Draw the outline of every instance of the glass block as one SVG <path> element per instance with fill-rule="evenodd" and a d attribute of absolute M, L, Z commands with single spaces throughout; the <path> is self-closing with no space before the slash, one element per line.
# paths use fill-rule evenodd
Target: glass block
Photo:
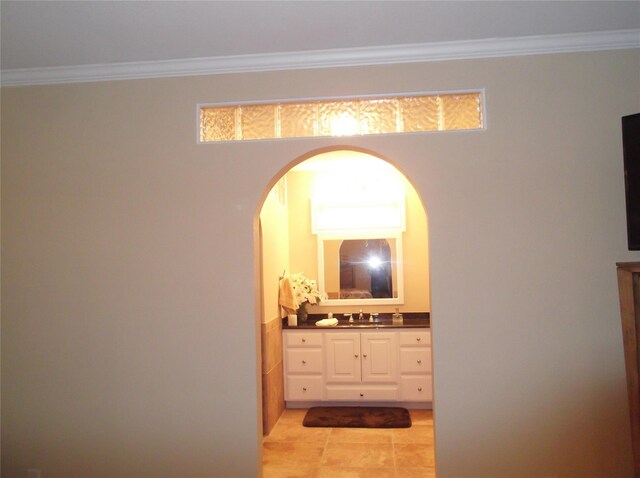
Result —
<path fill-rule="evenodd" d="M 475 93 L 471 94 L 441 95 L 444 126 L 444 130 L 477 129 L 482 127 L 482 120 L 480 104 L 480 94 Z"/>
<path fill-rule="evenodd" d="M 205 108 L 201 109 L 201 141 L 205 142 L 222 141 L 230 141 L 236 139 L 235 130 L 236 107 L 219 107 Z"/>
<path fill-rule="evenodd" d="M 395 99 L 377 99 L 373 100 L 362 100 L 359 102 L 360 114 L 360 134 L 375 134 L 394 133 L 398 132 L 398 101 Z"/>
<path fill-rule="evenodd" d="M 439 117 L 437 96 L 421 96 L 417 97 L 402 97 L 398 98 L 403 132 L 410 132 L 431 131 L 438 130 L 438 117 Z"/>
<path fill-rule="evenodd" d="M 305 137 L 311 137 L 315 136 L 316 124 L 316 105 L 312 103 L 292 103 L 288 104 L 283 104 L 279 105 L 280 109 L 280 137 L 284 138 Z"/>
<path fill-rule="evenodd" d="M 349 136 L 359 134 L 359 128 L 356 101 L 337 101 L 335 102 L 320 102 L 318 105 L 318 116 L 319 120 L 318 129 L 318 136 Z"/>
<path fill-rule="evenodd" d="M 457 94 L 385 97 L 343 100 L 327 100 L 308 102 L 203 107 L 200 111 L 200 138 L 201 142 L 325 136 L 342 136 L 442 130 L 476 129 L 483 128 L 482 105 L 481 93 L 461 93 Z"/>
<path fill-rule="evenodd" d="M 241 131 L 243 140 L 260 139 L 271 139 L 276 137 L 276 105 L 272 104 L 264 105 L 244 105 L 240 107 L 241 113 Z"/>

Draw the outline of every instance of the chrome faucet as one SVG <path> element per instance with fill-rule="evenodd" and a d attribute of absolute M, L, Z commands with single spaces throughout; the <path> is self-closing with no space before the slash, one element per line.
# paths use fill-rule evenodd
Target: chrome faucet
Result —
<path fill-rule="evenodd" d="M 363 319 L 363 312 L 361 308 L 359 311 L 359 315 L 358 318 L 361 322 Z"/>

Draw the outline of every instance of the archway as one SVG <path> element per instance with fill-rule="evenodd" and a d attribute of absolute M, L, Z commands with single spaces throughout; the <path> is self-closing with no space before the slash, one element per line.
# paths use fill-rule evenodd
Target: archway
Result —
<path fill-rule="evenodd" d="M 261 334 L 263 434 L 268 434 L 285 407 L 282 344 L 282 323 L 277 294 L 279 279 L 284 272 L 301 272 L 313 278 L 318 278 L 318 241 L 311 229 L 311 196 L 319 191 L 334 195 L 342 189 L 350 189 L 359 194 L 365 191 L 382 197 L 390 182 L 401 185 L 406 201 L 406 227 L 402 237 L 404 256 L 402 273 L 404 277 L 405 290 L 400 304 L 369 304 L 358 307 L 366 312 L 392 313 L 397 308 L 406 313 L 430 312 L 429 251 L 427 214 L 421 199 L 410 181 L 394 163 L 374 152 L 358 148 L 337 146 L 312 151 L 294 160 L 277 174 L 265 189 L 262 202 L 255 215 L 255 258 L 259 275 L 256 279 L 259 298 L 258 322 Z M 353 306 L 333 303 L 330 310 L 337 314 L 353 310 Z M 329 309 L 320 307 L 310 311 L 325 314 Z M 330 191 L 322 190 L 329 187 L 334 189 Z"/>

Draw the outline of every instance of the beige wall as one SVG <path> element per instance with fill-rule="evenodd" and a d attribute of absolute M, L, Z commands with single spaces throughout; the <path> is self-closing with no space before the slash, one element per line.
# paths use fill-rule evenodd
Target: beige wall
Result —
<path fill-rule="evenodd" d="M 393 160 L 414 184 L 429 212 L 437 457 L 438 477 L 631 476 L 628 417 L 614 262 L 640 259 L 626 250 L 620 116 L 640 111 L 640 56 L 637 50 L 419 64 L 2 89 L 2 476 L 23 477 L 27 468 L 40 468 L 46 477 L 99 476 L 256 476 L 259 468 L 259 365 L 254 220 L 269 186 L 292 161 L 311 150 L 332 145 L 362 146 Z M 195 103 L 477 88 L 486 88 L 487 131 L 209 145 L 196 145 Z"/>
<path fill-rule="evenodd" d="M 267 197 L 260 213 L 261 234 L 262 242 L 262 282 L 263 308 L 262 317 L 264 323 L 280 317 L 280 311 L 278 300 L 279 279 L 283 272 L 290 270 L 289 261 L 289 218 L 286 197 L 286 180 L 284 178 L 276 184 Z"/>
<path fill-rule="evenodd" d="M 416 191 L 409 182 L 405 180 L 406 208 L 406 231 L 402 234 L 403 252 L 403 267 L 405 300 L 400 310 L 406 312 L 431 312 L 430 295 L 430 279 L 429 274 L 430 270 L 429 255 L 429 234 L 427 222 L 428 211 L 426 211 Z M 384 312 L 383 308 L 379 308 L 380 312 Z M 391 310 L 390 307 L 384 310 Z"/>
<path fill-rule="evenodd" d="M 311 217 L 310 213 L 311 205 L 310 195 L 313 179 L 313 173 L 308 171 L 291 171 L 287 173 L 289 218 L 289 242 L 291 273 L 301 273 L 311 279 L 318 280 L 317 244 L 316 236 L 311 234 Z"/>

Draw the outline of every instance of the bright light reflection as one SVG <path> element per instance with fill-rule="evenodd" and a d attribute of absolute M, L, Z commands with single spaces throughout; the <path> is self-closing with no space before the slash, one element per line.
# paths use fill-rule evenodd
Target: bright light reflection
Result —
<path fill-rule="evenodd" d="M 333 171 L 319 172 L 315 175 L 312 187 L 312 193 L 315 198 L 325 198 L 330 202 L 355 203 L 363 201 L 384 204 L 390 198 L 395 198 L 404 191 L 404 185 L 398 171 L 388 165 L 378 168 L 376 164 L 368 164 L 360 161 L 352 162 L 347 161 L 342 163 L 337 163 Z"/>
<path fill-rule="evenodd" d="M 331 120 L 331 136 L 349 136 L 354 135 L 358 133 L 358 125 L 357 120 L 353 117 L 346 113 L 344 113 L 336 117 Z"/>
<path fill-rule="evenodd" d="M 362 153 L 352 152 L 339 152 L 316 156 L 313 161 L 305 162 L 295 168 L 299 170 L 314 171 L 312 186 L 312 198 L 319 206 L 316 212 L 317 224 L 330 229 L 356 229 L 379 227 L 398 227 L 399 207 L 404 207 L 404 183 L 402 175 L 390 164 L 382 160 Z"/>
<path fill-rule="evenodd" d="M 376 256 L 371 256 L 368 261 L 368 264 L 371 269 L 377 269 L 381 266 L 382 262 L 380 258 Z"/>

